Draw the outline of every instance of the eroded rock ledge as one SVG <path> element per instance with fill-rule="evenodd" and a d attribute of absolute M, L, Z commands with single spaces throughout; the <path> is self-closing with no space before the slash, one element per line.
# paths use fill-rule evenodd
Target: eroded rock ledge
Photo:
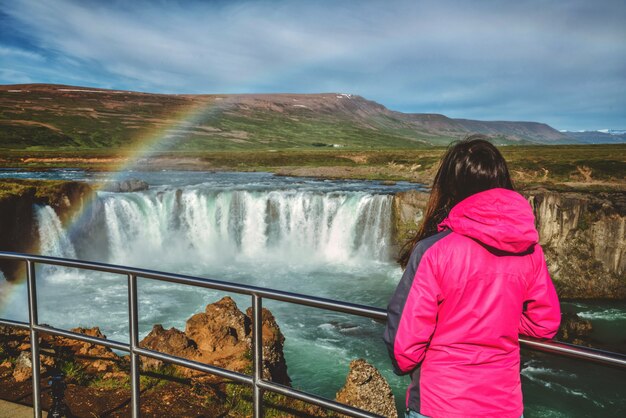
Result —
<path fill-rule="evenodd" d="M 49 205 L 55 210 L 61 221 L 65 222 L 84 207 L 93 190 L 87 183 L 72 181 L 32 180 L 3 179 L 0 188 L 0 250 L 15 252 L 32 252 L 38 245 L 38 237 L 34 209 L 34 205 Z M 20 277 L 21 268 L 23 263 L 17 263 L 5 260 L 0 260 L 0 270 L 8 280 L 13 280 Z"/>
<path fill-rule="evenodd" d="M 561 298 L 599 298 L 626 299 L 626 192 L 601 193 L 583 192 L 556 192 L 543 189 L 522 190 L 533 207 L 537 222 L 541 243 L 545 251 L 549 269 Z M 398 249 L 415 231 L 427 202 L 428 194 L 421 192 L 398 193 L 394 199 L 394 220 L 396 235 L 396 245 Z"/>

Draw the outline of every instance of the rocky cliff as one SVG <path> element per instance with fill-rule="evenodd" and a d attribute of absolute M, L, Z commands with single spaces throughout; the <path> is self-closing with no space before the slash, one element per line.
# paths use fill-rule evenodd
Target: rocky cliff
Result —
<path fill-rule="evenodd" d="M 545 249 L 549 267 L 561 296 L 567 298 L 626 298 L 626 193 L 559 193 L 542 190 L 535 190 L 526 192 L 536 215 L 541 244 Z"/>
<path fill-rule="evenodd" d="M 535 213 L 540 242 L 545 251 L 549 269 L 559 294 L 563 298 L 603 298 L 626 299 L 626 192 L 601 193 L 584 192 L 556 192 L 543 189 L 522 190 L 531 204 Z M 407 192 L 397 194 L 394 199 L 394 223 L 396 231 L 396 244 L 398 248 L 414 233 L 427 201 L 427 194 L 419 192 Z"/>
<path fill-rule="evenodd" d="M 128 356 L 121 356 L 103 346 L 45 334 L 41 334 L 40 339 L 43 407 L 48 410 L 51 403 L 48 379 L 61 373 L 66 386 L 64 399 L 69 416 L 81 417 L 104 416 L 129 416 L 130 381 L 128 372 L 130 365 Z M 214 416 L 247 417 L 252 415 L 250 388 L 219 377 L 168 364 L 141 356 L 141 417 L 181 416 L 198 417 Z M 227 297 L 206 306 L 205 311 L 188 318 L 184 332 L 173 328 L 166 330 L 158 324 L 140 343 L 142 347 L 248 374 L 252 373 L 251 346 L 251 311 L 242 312 L 231 298 Z M 28 402 L 31 391 L 32 368 L 28 331 L 0 326 L 0 398 L 15 402 Z M 290 384 L 283 352 L 284 338 L 271 312 L 263 308 L 263 374 L 265 378 L 286 385 Z M 299 416 L 306 417 L 324 417 L 336 415 L 317 407 L 273 393 L 266 393 L 265 398 L 266 416 L 283 417 Z M 96 328 L 76 328 L 71 331 L 100 338 L 107 338 Z"/>
<path fill-rule="evenodd" d="M 38 244 L 37 228 L 34 211 L 34 205 L 49 205 L 56 211 L 62 222 L 67 222 L 75 212 L 80 210 L 86 203 L 87 199 L 92 192 L 91 187 L 85 183 L 70 181 L 49 181 L 5 179 L 0 184 L 0 251 L 29 252 Z M 7 279 L 12 280 L 19 278 L 22 263 L 0 260 L 0 269 Z"/>

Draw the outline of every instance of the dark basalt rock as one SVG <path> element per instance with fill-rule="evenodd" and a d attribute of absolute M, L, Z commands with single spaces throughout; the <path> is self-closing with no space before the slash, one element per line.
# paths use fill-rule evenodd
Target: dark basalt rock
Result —
<path fill-rule="evenodd" d="M 105 191 L 114 192 L 133 192 L 147 190 L 149 189 L 149 184 L 143 180 L 135 179 L 130 179 L 126 180 L 118 181 L 104 184 L 101 190 Z"/>

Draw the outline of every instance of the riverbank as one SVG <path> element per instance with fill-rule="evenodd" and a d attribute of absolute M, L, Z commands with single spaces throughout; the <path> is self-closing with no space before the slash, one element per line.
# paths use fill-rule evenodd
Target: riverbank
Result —
<path fill-rule="evenodd" d="M 73 168 L 96 171 L 141 170 L 249 171 L 265 171 L 282 175 L 342 179 L 352 179 L 406 181 L 428 184 L 432 181 L 440 158 L 445 151 L 443 147 L 420 149 L 359 150 L 339 149 L 238 151 L 145 153 L 129 150 L 38 151 L 4 150 L 0 153 L 0 168 L 10 169 L 43 170 Z M 511 146 L 500 148 L 509 165 L 512 176 L 518 187 L 535 187 L 540 185 L 551 189 L 593 191 L 612 190 L 626 191 L 626 144 L 611 145 Z"/>

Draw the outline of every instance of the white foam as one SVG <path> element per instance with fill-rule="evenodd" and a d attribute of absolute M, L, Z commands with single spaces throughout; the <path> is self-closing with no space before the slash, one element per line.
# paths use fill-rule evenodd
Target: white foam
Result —
<path fill-rule="evenodd" d="M 554 381 L 554 377 L 565 378 L 570 380 L 573 386 L 578 379 L 576 375 L 559 370 L 543 367 L 535 367 L 533 362 L 529 362 L 521 371 L 521 375 L 538 384 L 548 389 L 563 393 L 569 395 L 583 398 L 594 403 L 596 406 L 603 407 L 605 406 L 603 404 L 591 398 L 586 394 L 580 390 L 574 389 Z"/>
<path fill-rule="evenodd" d="M 599 311 L 588 311 L 580 312 L 576 315 L 584 319 L 593 320 L 604 320 L 611 321 L 622 320 L 626 320 L 626 311 L 615 308 L 612 308 Z"/>

